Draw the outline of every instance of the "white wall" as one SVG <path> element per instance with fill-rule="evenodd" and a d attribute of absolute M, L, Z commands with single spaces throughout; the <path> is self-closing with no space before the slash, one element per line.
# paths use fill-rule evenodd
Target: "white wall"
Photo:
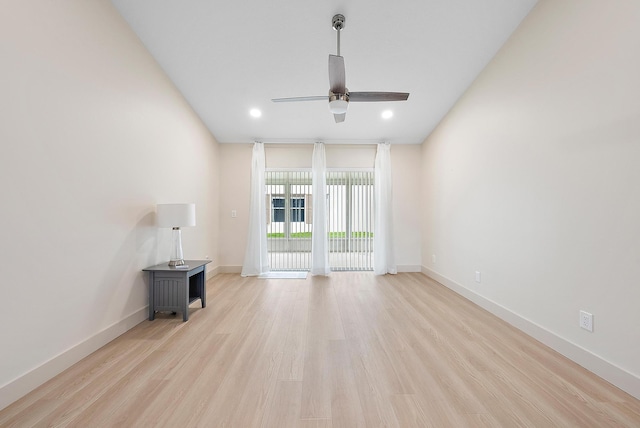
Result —
<path fill-rule="evenodd" d="M 252 150 L 252 144 L 219 144 L 220 162 L 220 203 L 219 207 L 220 229 L 220 242 L 224 244 L 220 247 L 219 264 L 222 272 L 240 272 L 245 254 L 247 238 L 247 230 L 249 223 L 248 217 L 250 194 L 250 185 Z M 231 218 L 231 210 L 237 211 L 237 218 Z"/>
<path fill-rule="evenodd" d="M 156 202 L 196 202 L 198 226 L 184 231 L 183 242 L 186 258 L 217 257 L 218 202 L 217 143 L 108 0 L 55 2 L 36 0 L 5 2 L 0 17 L 0 105 L 2 154 L 0 158 L 1 241 L 0 334 L 2 345 L 0 356 L 0 409 L 30 389 L 146 317 L 147 282 L 140 269 L 168 258 L 169 231 L 159 231 L 153 226 Z"/>
<path fill-rule="evenodd" d="M 629 391 L 640 397 L 640 226 L 640 95 L 640 25 L 640 2 L 563 1 L 541 0 L 490 64 L 423 145 L 422 262 L 425 270 L 459 291 L 502 312 L 566 354 Z M 594 314 L 594 333 L 578 328 L 578 312 L 582 309 Z M 475 271 L 481 271 L 481 284 L 474 282 Z"/>
<path fill-rule="evenodd" d="M 394 229 L 396 248 L 396 261 L 399 272 L 411 272 L 420 271 L 421 257 L 420 213 L 421 205 L 420 201 L 421 193 L 421 147 L 417 145 L 392 145 L 391 150 L 392 173 L 393 179 L 393 203 Z"/>
<path fill-rule="evenodd" d="M 221 179 L 220 220 L 220 240 L 225 243 L 220 254 L 220 266 L 223 271 L 239 272 L 244 259 L 249 206 L 250 173 L 252 150 L 252 144 L 220 144 Z M 420 182 L 420 145 L 393 145 L 391 152 L 394 186 L 394 219 L 396 231 L 397 268 L 402 271 L 416 271 L 420 269 L 420 225 L 419 206 Z M 376 145 L 335 145 L 327 144 L 325 148 L 328 168 L 373 168 L 376 150 Z M 265 144 L 266 168 L 311 168 L 313 145 L 303 144 L 297 145 L 291 144 L 283 145 Z M 237 211 L 237 218 L 231 218 L 231 210 Z"/>

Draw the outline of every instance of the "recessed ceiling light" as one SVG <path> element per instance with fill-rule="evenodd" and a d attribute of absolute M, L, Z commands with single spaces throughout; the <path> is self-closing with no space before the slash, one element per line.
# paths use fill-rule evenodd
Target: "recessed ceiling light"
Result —
<path fill-rule="evenodd" d="M 390 110 L 384 110 L 381 115 L 383 119 L 388 119 L 392 117 L 393 116 L 393 112 Z"/>
<path fill-rule="evenodd" d="M 251 112 L 249 112 L 252 117 L 257 118 L 261 117 L 262 113 L 259 109 L 254 108 L 249 111 Z"/>

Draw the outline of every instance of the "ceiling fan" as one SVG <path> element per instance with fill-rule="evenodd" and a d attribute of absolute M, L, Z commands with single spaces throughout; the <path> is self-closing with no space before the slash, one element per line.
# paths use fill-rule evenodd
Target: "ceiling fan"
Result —
<path fill-rule="evenodd" d="M 391 92 L 350 92 L 346 87 L 344 58 L 340 54 L 340 31 L 344 29 L 345 17 L 340 14 L 336 14 L 332 19 L 332 23 L 333 29 L 337 31 L 337 55 L 329 55 L 329 82 L 330 84 L 328 96 L 315 96 L 280 98 L 272 99 L 273 102 L 325 101 L 328 101 L 330 113 L 333 113 L 336 123 L 344 122 L 349 102 L 370 102 L 393 101 L 404 101 L 408 99 L 409 93 Z"/>

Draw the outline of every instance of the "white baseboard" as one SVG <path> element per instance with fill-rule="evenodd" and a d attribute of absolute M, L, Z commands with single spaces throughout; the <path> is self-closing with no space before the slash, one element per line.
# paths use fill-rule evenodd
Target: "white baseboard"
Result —
<path fill-rule="evenodd" d="M 216 273 L 242 273 L 242 266 L 235 266 L 231 265 L 229 266 L 219 266 Z M 397 272 L 404 272 L 402 273 L 411 272 L 421 272 L 421 265 L 397 265 Z"/>
<path fill-rule="evenodd" d="M 607 381 L 636 398 L 640 399 L 640 378 L 633 374 L 617 366 L 584 348 L 565 339 L 524 318 L 508 309 L 476 293 L 427 267 L 422 266 L 421 272 L 432 279 L 442 284 L 453 291 L 462 296 L 551 348 Z"/>
<path fill-rule="evenodd" d="M 422 272 L 421 266 L 419 265 L 397 265 L 397 272 L 400 273 L 411 273 Z"/>
<path fill-rule="evenodd" d="M 135 326 L 148 318 L 148 306 L 145 306 L 120 321 L 115 323 L 82 342 L 65 351 L 32 370 L 0 387 L 0 410 L 5 408 L 42 384 L 49 380 Z"/>
<path fill-rule="evenodd" d="M 219 269 L 219 273 L 238 273 L 238 274 L 242 272 L 242 266 L 235 266 L 232 265 L 228 266 L 219 266 L 218 269 Z"/>
<path fill-rule="evenodd" d="M 220 267 L 218 266 L 215 267 L 210 269 L 207 269 L 206 276 L 206 280 L 208 280 L 214 277 L 219 274 Z"/>

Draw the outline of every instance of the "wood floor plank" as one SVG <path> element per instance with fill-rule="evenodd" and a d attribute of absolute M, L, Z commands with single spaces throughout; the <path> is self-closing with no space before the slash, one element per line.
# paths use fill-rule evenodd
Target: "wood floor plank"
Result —
<path fill-rule="evenodd" d="M 304 361 L 308 323 L 309 305 L 309 293 L 310 287 L 306 285 L 306 281 L 291 281 L 296 286 L 294 303 L 283 350 L 283 354 L 278 379 L 285 380 L 303 380 L 303 375 Z"/>
<path fill-rule="evenodd" d="M 247 410 L 239 405 L 247 395 L 253 395 L 256 391 L 256 387 L 260 392 L 269 387 L 261 382 L 265 382 L 264 377 L 272 378 L 264 373 L 277 373 L 279 366 L 279 359 L 275 362 L 276 366 L 272 367 L 272 356 L 264 353 L 265 345 L 275 321 L 274 310 L 278 305 L 283 289 L 266 283 L 262 287 L 256 287 L 261 294 L 260 298 L 251 300 L 250 307 L 244 312 L 243 321 L 236 326 L 231 336 L 237 338 L 238 344 L 231 364 L 222 383 L 209 402 L 198 422 L 203 426 L 210 426 L 215 421 L 216 426 L 235 426 L 234 421 L 239 418 L 243 418 Z M 267 405 L 252 409 L 261 419 Z M 258 382 L 254 383 L 257 377 Z"/>
<path fill-rule="evenodd" d="M 390 396 L 390 401 L 394 409 L 397 418 L 398 426 L 411 427 L 436 427 L 436 425 L 432 425 L 417 403 L 413 394 L 394 394 Z"/>
<path fill-rule="evenodd" d="M 298 428 L 331 428 L 333 427 L 331 419 L 301 419 L 298 425 L 297 424 Z"/>
<path fill-rule="evenodd" d="M 282 356 L 281 352 L 276 354 L 262 354 L 257 363 L 253 364 L 255 367 L 251 374 L 251 386 L 242 393 L 239 401 L 238 408 L 231 420 L 230 426 L 245 427 L 258 427 L 263 425 L 268 417 L 268 413 L 274 400 L 275 392 L 278 383 L 277 376 Z M 211 413 L 211 418 L 217 418 L 216 413 Z M 207 420 L 203 425 L 211 426 Z M 251 409 L 250 413 L 245 409 Z"/>
<path fill-rule="evenodd" d="M 163 388 L 151 394 L 152 399 L 144 407 L 134 408 L 128 407 L 119 412 L 117 419 L 123 421 L 124 426 L 132 426 L 141 425 L 158 426 L 167 422 L 180 421 L 179 425 L 191 423 L 207 408 L 210 398 L 218 389 L 226 376 L 226 372 L 233 362 L 232 356 L 237 348 L 237 343 L 232 342 L 229 335 L 213 333 L 201 340 L 193 353 L 186 354 L 174 348 L 171 353 L 178 356 L 179 360 L 169 360 L 152 375 L 150 379 L 157 382 L 161 382 Z M 177 407 L 172 403 L 189 403 L 189 407 Z"/>
<path fill-rule="evenodd" d="M 403 370 L 404 365 L 394 364 L 394 360 L 401 361 L 396 354 L 397 350 L 393 345 L 394 341 L 389 346 L 385 341 L 380 339 L 379 326 L 387 321 L 378 310 L 369 292 L 358 287 L 343 287 L 337 294 L 349 356 L 356 389 L 360 399 L 360 404 L 366 426 L 383 426 L 390 427 L 399 426 L 389 395 L 413 390 L 411 381 L 407 371 Z M 359 278 L 358 282 L 362 284 L 364 278 Z"/>
<path fill-rule="evenodd" d="M 476 425 L 469 424 L 467 421 L 470 415 L 482 415 L 491 416 L 488 414 L 477 414 L 461 413 L 455 402 L 448 400 L 426 400 L 422 394 L 415 394 L 414 398 L 420 409 L 427 421 L 426 427 L 471 427 L 475 428 Z M 498 423 L 492 426 L 500 426 Z"/>
<path fill-rule="evenodd" d="M 318 331 L 313 327 L 315 320 L 311 317 L 308 336 L 305 348 L 304 367 L 302 385 L 301 419 L 331 419 L 331 403 L 330 384 L 328 362 L 328 340 L 322 337 Z"/>
<path fill-rule="evenodd" d="M 300 411 L 302 391 L 302 381 L 278 380 L 276 386 L 267 416 L 262 426 L 265 427 L 272 427 L 293 428 L 298 426 L 300 422 Z"/>
<path fill-rule="evenodd" d="M 364 415 L 361 405 L 360 394 L 355 394 L 356 388 L 354 374 L 347 344 L 345 340 L 330 340 L 328 343 L 328 349 L 331 405 L 331 414 L 332 424 L 334 427 L 357 428 L 366 426 Z"/>
<path fill-rule="evenodd" d="M 640 427 L 640 401 L 634 398 L 420 273 L 376 276 L 368 272 L 343 272 L 304 280 L 243 278 L 236 274 L 220 274 L 207 282 L 208 306 L 202 310 L 197 302 L 190 308 L 190 320 L 183 324 L 181 315 L 159 314 L 154 322 L 145 321 L 0 412 L 0 427 L 116 426 L 121 427 L 161 426 L 208 427 L 386 427 Z"/>

